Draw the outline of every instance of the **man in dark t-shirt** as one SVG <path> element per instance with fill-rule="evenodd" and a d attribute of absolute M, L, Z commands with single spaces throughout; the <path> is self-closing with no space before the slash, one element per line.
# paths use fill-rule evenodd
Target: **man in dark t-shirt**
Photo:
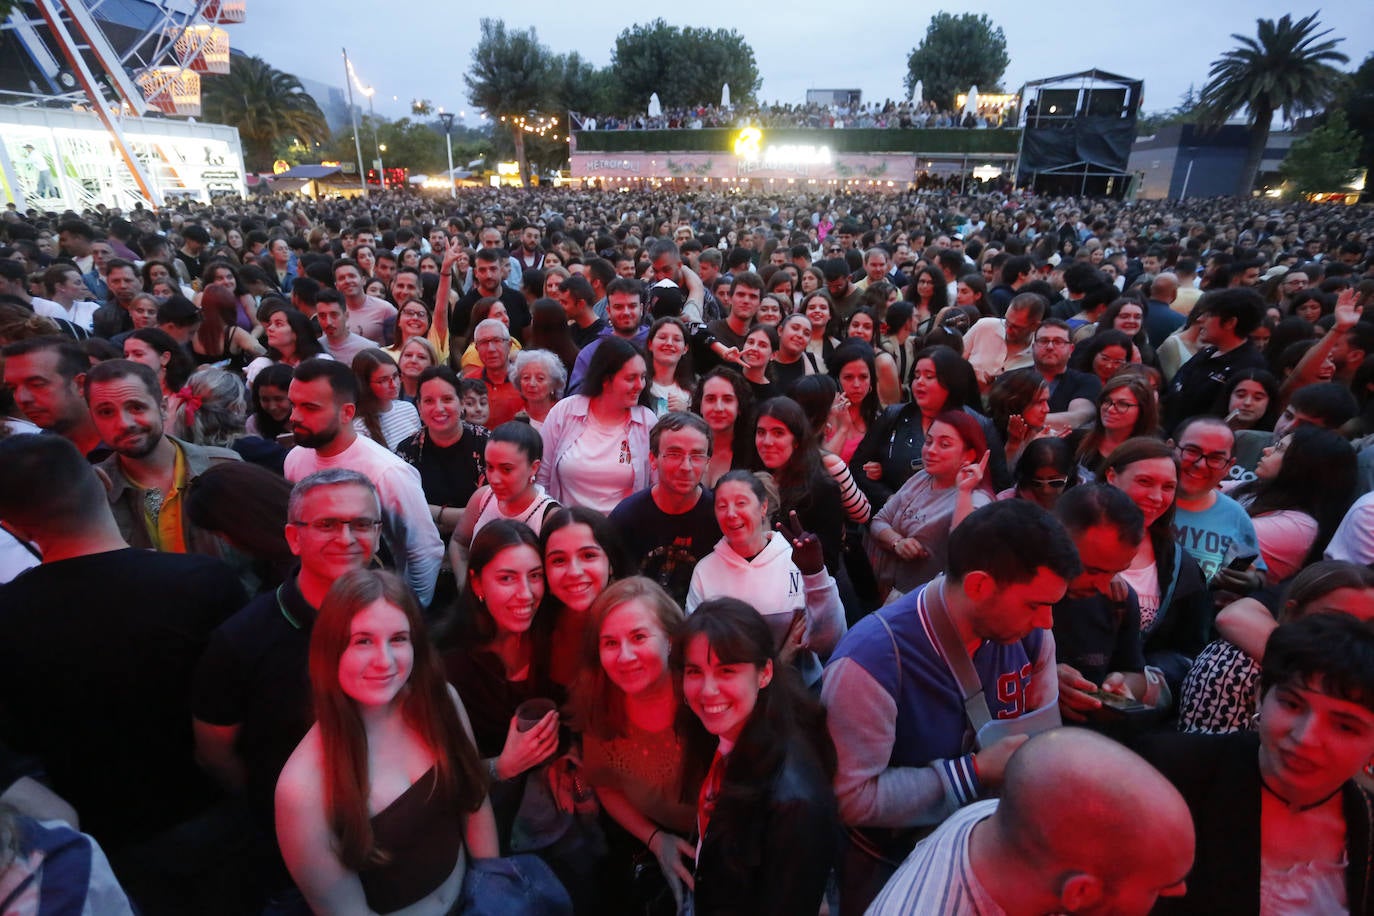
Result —
<path fill-rule="evenodd" d="M 1055 515 L 1064 525 L 1078 550 L 1083 572 L 1069 583 L 1067 594 L 1055 605 L 1053 629 L 1059 676 L 1060 708 L 1066 722 L 1097 721 L 1103 704 L 1091 694 L 1099 689 L 1128 695 L 1148 705 L 1168 705 L 1168 692 L 1162 690 L 1162 678 L 1146 676 L 1140 631 L 1140 609 L 1135 595 L 1127 585 L 1123 599 L 1113 598 L 1114 577 L 1129 567 L 1145 535 L 1143 514 L 1122 490 L 1097 482 L 1069 489 L 1055 506 Z"/>
<path fill-rule="evenodd" d="M 0 440 L 0 515 L 16 535 L 37 545 L 45 560 L 0 589 L 0 739 L 17 753 L 38 757 L 54 791 L 78 809 L 82 827 L 103 845 L 130 895 L 145 901 L 149 891 L 170 912 L 208 912 L 195 898 L 208 884 L 199 879 L 220 866 L 218 854 L 210 854 L 211 810 L 220 795 L 194 762 L 189 702 L 192 673 L 213 629 L 241 606 L 244 596 L 236 574 L 216 559 L 131 549 L 120 535 L 98 476 L 70 440 L 57 436 L 22 435 Z"/>
<path fill-rule="evenodd" d="M 712 493 L 701 484 L 709 461 L 711 437 L 706 423 L 694 414 L 673 412 L 661 418 L 650 432 L 651 460 L 659 482 L 624 499 L 609 515 L 632 559 L 642 574 L 658 582 L 680 605 L 685 605 L 693 569 L 699 560 L 710 552 L 721 536 L 714 512 Z"/>
<path fill-rule="evenodd" d="M 215 630 L 194 675 L 191 711 L 198 760 L 229 790 L 242 791 L 262 842 L 275 851 L 274 788 L 281 769 L 314 721 L 308 672 L 308 649 L 317 611 L 332 583 L 345 573 L 371 564 L 379 536 L 380 509 L 376 490 L 364 475 L 348 469 L 325 469 L 304 478 L 293 487 L 285 536 L 289 547 L 302 563 L 278 588 L 255 598 Z M 275 875 L 264 878 L 268 885 L 279 885 L 284 876 L 277 862 L 266 863 Z"/>

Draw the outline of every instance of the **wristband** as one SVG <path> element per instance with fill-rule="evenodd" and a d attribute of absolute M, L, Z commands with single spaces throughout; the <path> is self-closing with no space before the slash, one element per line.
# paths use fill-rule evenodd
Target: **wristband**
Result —
<path fill-rule="evenodd" d="M 661 828 L 656 828 L 650 835 L 646 842 L 646 847 L 652 849 L 652 842 L 655 836 L 661 832 Z"/>

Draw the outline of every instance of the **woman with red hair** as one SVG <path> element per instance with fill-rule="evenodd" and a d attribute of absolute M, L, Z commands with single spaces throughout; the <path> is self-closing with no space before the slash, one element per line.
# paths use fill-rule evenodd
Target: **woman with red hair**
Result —
<path fill-rule="evenodd" d="M 945 569 L 947 544 L 950 532 L 974 510 L 993 501 L 985 478 L 990 452 L 980 423 L 965 411 L 949 410 L 936 415 L 922 445 L 922 468 L 903 484 L 872 520 L 868 540 L 868 555 L 878 581 L 879 596 L 891 599 L 929 581 Z"/>

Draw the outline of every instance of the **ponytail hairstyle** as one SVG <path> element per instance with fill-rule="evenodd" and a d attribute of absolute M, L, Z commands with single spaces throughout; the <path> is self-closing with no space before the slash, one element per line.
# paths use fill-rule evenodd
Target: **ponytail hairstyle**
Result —
<path fill-rule="evenodd" d="M 212 366 L 204 366 L 191 375 L 184 386 L 174 391 L 168 398 L 168 425 L 172 434 L 195 445 L 227 447 L 245 434 L 247 409 L 244 384 L 237 374 Z"/>

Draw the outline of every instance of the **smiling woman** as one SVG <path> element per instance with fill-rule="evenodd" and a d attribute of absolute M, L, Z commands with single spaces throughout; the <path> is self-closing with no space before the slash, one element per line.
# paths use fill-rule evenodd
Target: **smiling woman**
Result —
<path fill-rule="evenodd" d="M 672 661 L 682 675 L 682 695 L 701 726 L 688 732 L 688 765 L 692 783 L 704 773 L 697 799 L 696 912 L 711 913 L 739 907 L 741 911 L 771 914 L 806 913 L 817 910 L 838 852 L 839 818 L 831 783 L 835 770 L 835 751 L 824 724 L 824 713 L 778 654 L 771 629 L 751 605 L 731 597 L 704 602 L 685 624 L 674 643 Z"/>
<path fill-rule="evenodd" d="M 1365 851 L 1374 847 L 1373 797 L 1357 780 L 1374 755 L 1374 625 L 1342 613 L 1316 613 L 1278 627 L 1269 638 L 1262 659 L 1259 714 L 1255 716 L 1255 731 L 1223 735 L 1156 735 L 1136 748 L 1174 784 L 1184 796 L 1197 824 L 1213 827 L 1198 832 L 1195 864 L 1187 879 L 1188 893 L 1156 911 L 1174 913 L 1262 912 L 1261 901 L 1286 901 L 1302 912 L 1369 912 L 1367 890 L 1374 879 L 1374 867 Z"/>
<path fill-rule="evenodd" d="M 642 351 L 631 342 L 613 335 L 600 339 L 578 394 L 560 401 L 548 412 L 541 430 L 546 458 L 538 470 L 538 481 L 560 503 L 584 505 L 607 514 L 625 497 L 649 486 L 649 432 L 655 420 L 653 412 L 643 405 L 648 363 Z"/>
<path fill-rule="evenodd" d="M 493 782 L 493 804 L 500 833 L 507 838 L 523 789 L 523 776 L 551 756 L 558 746 L 558 712 L 550 711 L 532 727 L 520 730 L 515 711 L 526 700 L 538 698 L 561 701 L 564 692 L 547 678 L 552 615 L 540 612 L 546 586 L 536 537 L 523 523 L 500 519 L 484 528 L 473 540 L 462 601 L 461 630 L 443 656 L 448 679 L 471 706 L 474 738 Z"/>
<path fill-rule="evenodd" d="M 684 748 L 677 724 L 679 705 L 669 661 L 671 641 L 684 619 L 681 608 L 654 581 L 643 577 L 633 577 L 610 585 L 590 608 L 590 626 L 582 647 L 583 676 L 574 689 L 571 702 L 574 727 L 582 733 L 583 767 L 605 811 L 636 840 L 654 854 L 662 874 L 677 900 L 691 879 L 684 861 L 694 849 L 686 840 L 694 831 L 693 806 L 684 799 L 695 796 L 697 785 L 683 785 Z M 634 870 L 633 850 L 612 848 L 613 874 L 628 879 Z M 606 891 L 618 897 L 629 889 L 616 884 Z"/>
<path fill-rule="evenodd" d="M 446 682 L 412 595 L 406 585 L 390 573 L 356 569 L 342 576 L 328 592 L 312 631 L 309 667 L 318 720 L 286 763 L 276 789 L 277 829 L 283 859 L 314 912 L 387 911 L 455 899 L 462 885 L 467 855 L 486 858 L 500 853 L 486 790 L 486 781 L 462 703 Z M 423 849 L 413 839 L 424 836 Z"/>

